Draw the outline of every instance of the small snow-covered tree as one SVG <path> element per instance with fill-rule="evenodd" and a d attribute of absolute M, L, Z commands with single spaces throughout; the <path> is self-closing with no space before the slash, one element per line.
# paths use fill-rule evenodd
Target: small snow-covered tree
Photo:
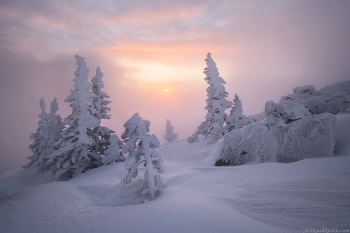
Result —
<path fill-rule="evenodd" d="M 66 98 L 65 102 L 69 102 L 72 109 L 72 113 L 64 119 L 64 123 L 69 126 L 61 133 L 61 139 L 56 144 L 58 149 L 48 157 L 50 158 L 49 162 L 53 165 L 51 169 L 54 173 L 53 180 L 65 180 L 85 171 L 101 165 L 100 157 L 96 156 L 96 154 L 87 149 L 94 147 L 95 143 L 94 139 L 91 137 L 92 129 L 100 124 L 100 120 L 97 116 L 97 111 L 93 102 L 96 96 L 91 90 L 92 86 L 88 79 L 88 70 L 84 58 L 77 55 L 75 56 L 78 67 L 75 73 L 76 78 L 73 80 L 74 84 L 74 90 L 71 90 L 71 94 Z"/>
<path fill-rule="evenodd" d="M 45 150 L 47 145 L 45 140 L 44 133 L 45 129 L 44 129 L 48 114 L 45 112 L 46 106 L 45 108 L 45 103 L 43 98 L 41 98 L 39 104 L 40 104 L 41 112 L 38 116 L 39 116 L 38 127 L 35 133 L 32 133 L 30 137 L 31 140 L 34 140 L 32 144 L 29 145 L 29 149 L 32 151 L 33 155 L 32 155 L 27 158 L 31 161 L 22 168 L 27 168 L 31 167 L 39 161 L 42 154 Z"/>
<path fill-rule="evenodd" d="M 234 104 L 234 105 L 231 110 L 230 114 L 236 113 L 241 114 L 243 113 L 243 110 L 241 101 L 237 95 L 236 93 L 235 95 L 235 99 L 233 100 Z"/>
<path fill-rule="evenodd" d="M 157 152 L 156 148 L 158 148 L 160 143 L 157 137 L 153 133 L 152 135 L 148 134 L 150 125 L 150 122 L 141 118 L 137 112 L 124 124 L 125 130 L 121 137 L 126 143 L 122 149 L 123 154 L 127 153 L 130 155 L 126 160 L 124 165 L 128 172 L 123 181 L 127 184 L 131 182 L 133 178 L 136 178 L 138 173 L 138 167 L 140 164 L 144 164 L 146 168 L 146 171 L 144 175 L 146 181 L 144 185 L 140 191 L 140 194 L 149 193 L 149 200 L 154 200 L 157 193 L 162 185 L 162 181 L 159 174 L 163 173 L 163 162 L 160 156 Z"/>
<path fill-rule="evenodd" d="M 212 143 L 214 140 L 222 138 L 225 133 L 224 123 L 226 119 L 227 115 L 225 112 L 226 109 L 232 106 L 232 102 L 227 100 L 228 94 L 225 90 L 224 84 L 226 84 L 223 78 L 219 76 L 218 67 L 217 69 L 216 64 L 212 58 L 209 52 L 206 59 L 205 59 L 207 66 L 204 70 L 205 76 L 207 77 L 203 79 L 210 85 L 207 89 L 207 100 L 206 98 L 207 106 L 204 108 L 209 111 L 206 115 L 205 120 L 198 128 L 195 135 L 203 134 L 207 139 L 208 143 Z M 195 140 L 190 140 L 194 138 L 192 137 L 187 141 L 197 141 Z"/>
<path fill-rule="evenodd" d="M 177 133 L 174 133 L 174 128 L 171 124 L 170 120 L 167 119 L 166 122 L 166 135 L 165 133 L 164 138 L 169 142 L 171 142 L 177 139 L 178 137 Z"/>
<path fill-rule="evenodd" d="M 243 114 L 243 110 L 241 101 L 237 95 L 236 93 L 234 101 L 233 99 L 234 105 L 231 110 L 230 114 L 226 119 L 226 131 L 229 132 L 235 129 L 238 129 L 243 127 L 249 124 L 254 123 L 254 120 L 248 117 Z"/>
<path fill-rule="evenodd" d="M 103 74 L 101 71 L 100 67 L 97 67 L 96 76 L 91 80 L 92 84 L 92 91 L 95 95 L 93 102 L 94 106 L 95 106 L 96 112 L 95 116 L 100 120 L 104 119 L 106 120 L 110 119 L 110 115 L 108 115 L 108 111 L 112 110 L 106 106 L 112 102 L 106 99 L 110 98 L 106 93 L 101 90 L 104 86 L 102 78 Z M 109 141 L 111 134 L 115 132 L 107 127 L 103 127 L 99 125 L 93 128 L 92 136 L 96 142 L 94 146 L 91 150 L 95 152 L 95 154 L 101 155 L 105 154 L 105 150 L 107 150 L 110 145 L 110 141 Z"/>
<path fill-rule="evenodd" d="M 116 162 L 120 162 L 124 160 L 123 156 L 121 151 L 123 143 L 118 137 L 117 135 L 113 134 L 109 137 L 110 145 L 106 151 L 105 149 L 105 156 L 102 160 L 103 165 L 107 165 L 112 164 Z"/>
<path fill-rule="evenodd" d="M 198 142 L 198 134 L 194 133 L 194 135 L 193 133 L 191 137 L 190 135 L 187 139 L 188 143 Z"/>

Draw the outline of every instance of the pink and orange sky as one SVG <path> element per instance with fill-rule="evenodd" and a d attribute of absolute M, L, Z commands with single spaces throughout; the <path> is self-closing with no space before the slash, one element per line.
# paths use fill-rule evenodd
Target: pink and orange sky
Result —
<path fill-rule="evenodd" d="M 226 87 L 231 101 L 236 93 L 242 99 L 244 114 L 249 115 L 261 112 L 264 108 L 265 102 L 271 100 L 278 102 L 281 96 L 291 94 L 293 87 L 311 84 L 318 89 L 336 82 L 350 79 L 350 1 L 344 0 L 281 0 L 277 1 L 269 0 L 172 0 L 145 1 L 107 0 L 92 1 L 12 0 L 0 0 L 0 59 L 1 95 L 0 172 L 22 167 L 31 153 L 28 147 L 31 142 L 29 137 L 37 128 L 40 97 L 45 99 L 47 107 L 55 96 L 58 100 L 62 118 L 71 113 L 71 108 L 64 101 L 73 87 L 74 72 L 76 68 L 74 54 L 85 56 L 91 79 L 95 74 L 96 67 L 100 66 L 104 75 L 105 91 L 111 98 L 111 120 L 102 123 L 115 131 L 120 138 L 124 122 L 137 112 L 144 118 L 151 121 L 151 132 L 164 142 L 165 125 L 166 119 L 170 119 L 181 139 L 190 136 L 205 118 L 206 94 L 207 85 L 204 80 L 205 56 L 210 51 L 221 75 L 227 83 Z"/>

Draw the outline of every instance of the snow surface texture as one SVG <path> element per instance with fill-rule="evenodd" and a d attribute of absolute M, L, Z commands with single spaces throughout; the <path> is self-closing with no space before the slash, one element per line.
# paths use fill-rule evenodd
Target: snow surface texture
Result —
<path fill-rule="evenodd" d="M 305 107 L 313 114 L 318 114 L 328 112 L 335 114 L 350 114 L 350 81 L 343 81 L 325 87 L 320 90 L 316 90 L 313 85 L 308 85 L 294 88 L 293 91 L 294 93 L 282 97 L 280 101 L 288 101 L 292 102 L 297 103 Z"/>
<path fill-rule="evenodd" d="M 248 125 L 240 129 L 234 130 L 225 135 L 225 144 L 221 152 L 220 158 L 215 165 L 240 165 L 252 162 L 259 162 L 276 161 L 285 163 L 298 161 L 305 158 L 328 157 L 333 156 L 335 141 L 335 123 L 336 119 L 334 115 L 330 113 L 324 113 L 316 115 L 311 115 L 307 109 L 296 103 L 284 102 L 277 104 L 270 101 L 266 103 L 265 112 L 267 118 L 260 122 Z"/>
<path fill-rule="evenodd" d="M 214 232 L 227 233 L 237 232 L 242 233 L 297 233 L 304 232 L 306 228 L 349 229 L 350 209 L 349 203 L 350 195 L 350 156 L 341 156 L 325 158 L 309 159 L 287 164 L 277 163 L 267 163 L 235 167 L 214 167 L 215 148 L 220 144 L 208 144 L 201 137 L 199 143 L 188 144 L 186 140 L 178 140 L 161 146 L 157 151 L 165 161 L 163 178 L 164 187 L 156 201 L 148 202 L 146 196 L 132 197 L 143 187 L 145 167 L 139 168 L 139 175 L 130 185 L 122 182 L 125 175 L 124 163 L 116 163 L 91 170 L 68 181 L 41 184 L 27 183 L 20 179 L 23 169 L 0 174 L 0 190 L 7 190 L 7 199 L 0 204 L 0 232 L 5 233 L 32 232 L 41 233 L 51 232 L 86 233 L 104 232 L 109 233 L 119 232 L 128 233 L 146 232 L 161 233 L 167 232 L 174 233 L 210 233 Z M 350 116 L 337 122 L 336 132 L 347 137 L 340 137 L 342 145 L 350 146 L 350 135 L 343 132 L 350 124 Z M 350 155 L 342 151 L 338 151 L 339 154 Z"/>
<path fill-rule="evenodd" d="M 205 59 L 207 67 L 205 68 L 203 72 L 206 76 L 204 79 L 210 86 L 206 89 L 208 98 L 206 99 L 207 105 L 205 108 L 208 112 L 205 117 L 205 121 L 201 123 L 198 127 L 196 132 L 186 140 L 190 143 L 198 141 L 198 135 L 203 134 L 207 139 L 207 143 L 212 143 L 218 139 L 222 138 L 225 134 L 226 130 L 223 125 L 226 120 L 227 115 L 224 111 L 232 106 L 232 102 L 227 100 L 228 94 L 225 90 L 224 84 L 226 84 L 223 78 L 219 76 L 218 67 L 217 69 L 216 64 L 212 58 L 209 52 L 206 59 Z"/>

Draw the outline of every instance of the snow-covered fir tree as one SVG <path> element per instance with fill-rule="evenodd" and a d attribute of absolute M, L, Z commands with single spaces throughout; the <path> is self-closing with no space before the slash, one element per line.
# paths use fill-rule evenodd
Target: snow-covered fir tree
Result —
<path fill-rule="evenodd" d="M 205 117 L 205 121 L 201 123 L 194 135 L 195 136 L 200 134 L 204 135 L 207 139 L 208 143 L 211 143 L 217 139 L 222 138 L 225 133 L 224 123 L 226 119 L 227 115 L 224 111 L 232 106 L 232 102 L 227 100 L 228 94 L 225 90 L 224 84 L 226 84 L 223 78 L 219 76 L 218 67 L 217 69 L 216 64 L 212 58 L 209 52 L 205 60 L 207 65 L 203 72 L 207 77 L 203 79 L 210 85 L 207 89 L 207 100 L 206 98 L 207 105 L 205 108 L 208 112 Z M 189 137 L 188 142 L 196 141 L 193 137 Z"/>
<path fill-rule="evenodd" d="M 243 106 L 239 98 L 236 93 L 233 102 L 234 102 L 234 106 L 232 108 L 229 116 L 227 117 L 226 122 L 226 131 L 229 132 L 235 129 L 238 129 L 243 127 L 252 123 L 254 123 L 254 120 L 250 118 L 243 114 Z"/>
<path fill-rule="evenodd" d="M 46 107 L 45 106 L 45 102 L 43 98 L 41 98 L 39 104 L 41 109 L 41 113 L 37 116 L 39 116 L 38 127 L 35 133 L 30 134 L 30 139 L 35 141 L 29 145 L 29 148 L 33 154 L 27 158 L 31 161 L 24 166 L 24 168 L 34 167 L 32 166 L 37 165 L 38 161 L 39 161 L 42 154 L 45 150 L 47 145 L 44 135 L 44 133 L 45 129 L 44 129 L 48 114 L 45 111 Z"/>
<path fill-rule="evenodd" d="M 177 139 L 178 137 L 177 133 L 174 133 L 174 128 L 171 124 L 170 120 L 168 118 L 166 121 L 166 132 L 164 136 L 164 138 L 168 141 L 166 142 L 171 142 Z"/>
<path fill-rule="evenodd" d="M 117 135 L 113 134 L 112 134 L 109 139 L 110 144 L 107 150 L 105 150 L 105 156 L 102 160 L 103 165 L 107 165 L 112 164 L 116 162 L 120 162 L 124 160 L 121 149 L 122 149 L 123 142 L 119 139 Z"/>
<path fill-rule="evenodd" d="M 96 109 L 96 117 L 101 120 L 103 119 L 107 120 L 110 119 L 110 114 L 109 116 L 107 112 L 111 110 L 107 105 L 112 102 L 106 99 L 110 98 L 106 93 L 101 90 L 104 86 L 102 78 L 103 74 L 101 71 L 100 67 L 97 67 L 96 76 L 91 80 L 92 84 L 92 91 L 95 95 L 93 103 Z M 96 155 L 104 155 L 110 144 L 109 140 L 111 135 L 114 131 L 106 127 L 103 127 L 99 125 L 93 128 L 92 136 L 96 142 L 94 146 L 91 150 L 95 152 Z"/>
<path fill-rule="evenodd" d="M 56 97 L 55 97 L 51 103 L 50 106 L 50 114 L 48 114 L 48 120 L 45 126 L 44 135 L 47 144 L 47 148 L 45 152 L 41 158 L 40 170 L 49 170 L 51 167 L 51 163 L 48 162 L 49 158 L 47 157 L 50 155 L 56 150 L 56 145 L 55 147 L 56 142 L 60 139 L 62 131 L 64 130 L 65 126 L 60 115 L 55 113 L 59 110 L 59 109 Z"/>
<path fill-rule="evenodd" d="M 69 126 L 62 132 L 60 140 L 56 144 L 57 150 L 49 156 L 50 158 L 49 162 L 52 164 L 53 180 L 65 180 L 83 172 L 101 165 L 101 158 L 91 151 L 89 150 L 95 146 L 95 141 L 91 136 L 93 128 L 100 125 L 100 120 L 97 116 L 98 113 L 93 102 L 96 96 L 91 90 L 92 86 L 88 79 L 88 70 L 84 58 L 77 55 L 75 56 L 78 67 L 74 75 L 77 77 L 73 80 L 74 84 L 74 90 L 71 90 L 71 94 L 66 98 L 65 102 L 69 102 L 72 109 L 72 113 L 64 119 L 64 123 Z"/>
<path fill-rule="evenodd" d="M 234 105 L 231 110 L 230 114 L 236 113 L 241 114 L 243 113 L 243 107 L 241 101 L 237 95 L 236 93 L 235 96 L 235 97 L 233 101 Z"/>
<path fill-rule="evenodd" d="M 144 185 L 140 191 L 140 195 L 148 193 L 149 197 L 149 200 L 154 200 L 156 195 L 162 186 L 162 182 L 160 175 L 163 171 L 163 162 L 160 156 L 157 152 L 156 148 L 158 148 L 160 143 L 157 137 L 153 133 L 152 135 L 148 134 L 150 125 L 150 122 L 141 118 L 137 112 L 124 124 L 125 130 L 121 137 L 126 143 L 122 148 L 122 152 L 129 155 L 125 162 L 124 166 L 128 172 L 123 181 L 127 184 L 131 182 L 133 178 L 136 178 L 138 173 L 138 166 L 143 163 L 147 169 L 144 175 L 145 179 Z"/>
<path fill-rule="evenodd" d="M 58 99 L 54 98 L 50 105 L 50 113 L 45 113 L 45 104 L 43 99 L 40 100 L 40 106 L 43 112 L 38 116 L 41 118 L 38 123 L 39 125 L 37 132 L 31 135 L 31 140 L 32 138 L 35 140 L 33 144 L 31 144 L 29 148 L 32 149 L 33 155 L 29 158 L 36 158 L 26 165 L 25 168 L 34 167 L 39 171 L 48 170 L 50 169 L 50 163 L 47 163 L 49 155 L 55 151 L 55 143 L 60 139 L 60 135 L 65 126 L 60 115 L 55 114 L 59 110 L 57 100 Z"/>

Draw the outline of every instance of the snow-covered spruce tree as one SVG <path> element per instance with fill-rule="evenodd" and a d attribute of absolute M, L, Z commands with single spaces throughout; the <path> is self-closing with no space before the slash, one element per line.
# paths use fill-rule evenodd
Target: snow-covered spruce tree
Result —
<path fill-rule="evenodd" d="M 51 167 L 51 163 L 48 162 L 49 158 L 47 157 L 50 155 L 56 150 L 56 145 L 55 147 L 56 142 L 60 139 L 61 135 L 62 132 L 65 127 L 65 125 L 62 121 L 61 115 L 57 114 L 55 113 L 59 110 L 57 101 L 56 96 L 51 103 L 50 106 L 50 112 L 48 115 L 48 120 L 44 126 L 44 138 L 46 142 L 47 146 L 45 152 L 42 154 L 40 164 L 39 170 L 43 171 L 44 170 L 49 170 Z"/>
<path fill-rule="evenodd" d="M 158 148 L 160 143 L 157 137 L 153 133 L 152 135 L 148 134 L 150 125 L 149 120 L 142 120 L 142 119 L 137 112 L 124 124 L 125 130 L 121 137 L 126 143 L 122 149 L 123 154 L 127 153 L 130 155 L 126 160 L 124 165 L 128 172 L 123 181 L 127 184 L 131 182 L 133 178 L 137 178 L 138 168 L 140 164 L 145 164 L 146 170 L 144 176 L 146 180 L 142 188 L 139 193 L 144 194 L 149 193 L 149 200 L 154 200 L 156 195 L 162 186 L 162 182 L 160 175 L 163 171 L 163 162 L 159 154 L 157 153 L 156 148 Z"/>
<path fill-rule="evenodd" d="M 227 115 L 224 111 L 228 108 L 232 106 L 232 102 L 227 100 L 228 94 L 225 90 L 224 84 L 226 84 L 223 78 L 219 76 L 218 67 L 217 69 L 216 64 L 212 58 L 209 52 L 205 60 L 207 65 L 203 72 L 207 77 L 203 79 L 210 85 L 207 89 L 207 100 L 206 98 L 207 105 L 205 108 L 208 112 L 205 119 L 198 128 L 195 135 L 203 134 L 207 139 L 207 143 L 212 143 L 214 140 L 222 138 L 225 133 L 224 123 L 226 119 Z M 192 139 L 194 138 L 189 137 L 187 141 L 197 141 Z"/>
<path fill-rule="evenodd" d="M 112 134 L 109 139 L 110 144 L 107 150 L 105 150 L 105 156 L 102 160 L 103 165 L 107 165 L 112 164 L 116 162 L 120 162 L 124 160 L 123 156 L 121 151 L 123 143 L 118 137 L 117 135 L 113 134 Z"/>
<path fill-rule="evenodd" d="M 47 164 L 48 156 L 55 151 L 55 144 L 59 139 L 61 133 L 65 126 L 62 121 L 61 115 L 55 115 L 58 110 L 58 105 L 57 100 L 55 97 L 50 106 L 50 113 L 45 113 L 45 104 L 43 99 L 40 100 L 40 106 L 43 112 L 38 116 L 41 118 L 38 123 L 39 125 L 37 132 L 31 135 L 31 139 L 34 139 L 34 143 L 33 143 L 28 147 L 33 151 L 33 156 L 29 157 L 35 159 L 28 163 L 24 168 L 35 167 L 39 171 L 47 170 L 50 169 L 50 164 Z"/>
<path fill-rule="evenodd" d="M 30 134 L 30 139 L 35 141 L 31 144 L 29 145 L 29 149 L 32 151 L 33 155 L 29 156 L 28 158 L 30 161 L 22 168 L 28 168 L 37 165 L 38 161 L 39 161 L 42 154 L 45 150 L 47 145 L 46 142 L 44 135 L 44 130 L 45 132 L 44 126 L 46 122 L 48 117 L 46 116 L 48 115 L 45 111 L 45 103 L 43 98 L 41 98 L 39 104 L 40 104 L 41 112 L 38 116 L 39 116 L 38 127 L 35 133 Z"/>
<path fill-rule="evenodd" d="M 110 98 L 105 92 L 101 91 L 104 86 L 102 78 L 103 74 L 100 69 L 100 67 L 97 67 L 96 76 L 91 80 L 92 84 L 92 91 L 95 95 L 93 103 L 96 109 L 96 113 L 95 115 L 99 120 L 106 119 L 106 120 L 110 119 L 110 115 L 108 115 L 108 111 L 112 110 L 107 106 L 111 101 L 105 99 Z M 97 155 L 104 155 L 110 144 L 109 140 L 111 135 L 114 131 L 107 128 L 99 125 L 93 128 L 92 136 L 96 143 L 91 150 Z"/>
<path fill-rule="evenodd" d="M 178 137 L 177 133 L 174 133 L 174 128 L 171 124 L 170 120 L 168 118 L 166 121 L 166 135 L 165 133 L 164 138 L 168 141 L 166 142 L 171 142 L 177 139 Z"/>
<path fill-rule="evenodd" d="M 234 103 L 234 105 L 231 110 L 230 114 L 236 113 L 238 114 L 242 114 L 243 112 L 242 104 L 241 101 L 237 95 L 236 93 L 235 96 L 235 97 L 233 101 Z"/>
<path fill-rule="evenodd" d="M 65 102 L 69 102 L 72 109 L 72 113 L 64 119 L 64 123 L 69 126 L 62 132 L 60 140 L 55 144 L 58 148 L 55 152 L 50 155 L 50 159 L 48 162 L 52 164 L 53 180 L 67 180 L 76 175 L 101 165 L 101 158 L 88 149 L 94 147 L 95 143 L 94 139 L 91 137 L 92 129 L 100 124 L 100 120 L 97 116 L 97 111 L 93 102 L 96 95 L 91 91 L 92 87 L 91 83 L 88 80 L 88 70 L 84 58 L 77 55 L 75 56 L 78 67 L 74 75 L 77 77 L 73 80 L 74 84 L 74 90 L 71 90 L 71 94 L 66 98 Z"/>
<path fill-rule="evenodd" d="M 254 123 L 254 120 L 248 117 L 243 114 L 243 110 L 241 101 L 237 95 L 236 93 L 234 101 L 233 99 L 234 105 L 231 110 L 230 114 L 226 119 L 226 131 L 229 132 L 235 129 L 241 128 L 249 124 Z"/>

